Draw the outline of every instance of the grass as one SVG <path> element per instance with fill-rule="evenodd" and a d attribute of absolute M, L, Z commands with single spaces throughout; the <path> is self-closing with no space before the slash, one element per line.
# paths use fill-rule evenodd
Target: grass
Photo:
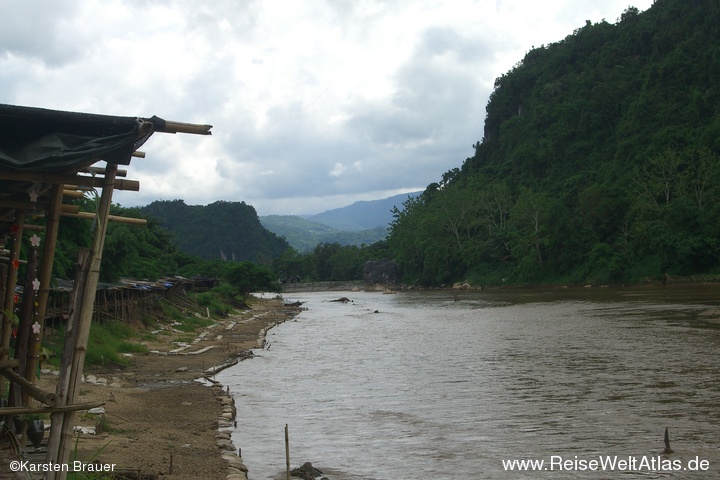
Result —
<path fill-rule="evenodd" d="M 93 322 L 91 327 L 85 361 L 85 365 L 103 366 L 113 363 L 127 366 L 131 361 L 122 353 L 147 353 L 147 348 L 140 342 L 153 339 L 153 336 L 149 331 L 161 322 L 171 322 L 174 329 L 188 333 L 181 338 L 189 337 L 192 341 L 192 333 L 199 329 L 215 323 L 213 319 L 204 317 L 205 307 L 201 306 L 201 317 L 196 316 L 194 312 L 180 309 L 168 302 L 159 302 L 156 316 L 146 315 L 142 320 L 143 328 L 136 328 L 126 323 L 115 321 Z M 55 354 L 48 363 L 57 367 L 60 363 L 66 330 L 62 328 L 43 339 L 43 346 Z M 211 295 L 206 295 L 206 302 L 212 300 L 211 312 L 221 308 L 215 303 L 217 299 Z"/>
<path fill-rule="evenodd" d="M 211 319 L 194 317 L 188 317 L 179 324 L 174 326 L 174 328 L 183 332 L 193 332 L 200 328 L 208 326 L 215 322 Z"/>

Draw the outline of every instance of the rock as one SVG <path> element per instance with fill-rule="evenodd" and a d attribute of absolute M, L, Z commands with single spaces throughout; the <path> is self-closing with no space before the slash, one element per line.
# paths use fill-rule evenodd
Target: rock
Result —
<path fill-rule="evenodd" d="M 400 270 L 398 264 L 391 260 L 372 261 L 366 262 L 363 268 L 363 278 L 367 284 L 380 284 L 384 285 L 391 284 L 398 284 L 400 277 Z"/>
<path fill-rule="evenodd" d="M 341 297 L 339 298 L 334 300 L 330 300 L 330 302 L 347 303 L 352 302 L 349 298 L 345 297 Z"/>
<path fill-rule="evenodd" d="M 180 367 L 175 370 L 177 372 L 184 372 L 188 371 L 188 367 Z"/>
<path fill-rule="evenodd" d="M 290 475 L 296 477 L 300 478 L 303 480 L 314 480 L 322 474 L 322 472 L 314 467 L 312 465 L 310 462 L 305 462 L 301 467 L 291 470 Z"/>

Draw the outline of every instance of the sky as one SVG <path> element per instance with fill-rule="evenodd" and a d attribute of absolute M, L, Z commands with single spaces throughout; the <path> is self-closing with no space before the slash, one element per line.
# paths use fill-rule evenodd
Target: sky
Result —
<path fill-rule="evenodd" d="M 475 153 L 471 146 L 482 139 L 485 110 L 495 79 L 513 68 L 530 49 L 562 40 L 589 21 L 615 23 L 628 5 L 647 11 L 653 0 L 65 0 L 0 0 L 0 103 L 111 115 L 149 117 L 156 115 L 167 120 L 213 125 L 212 136 L 156 133 L 142 148 L 147 158 L 133 158 L 126 177 L 140 181 L 140 192 L 117 192 L 113 201 L 127 207 L 146 205 L 156 200 L 182 199 L 189 205 L 204 205 L 217 201 L 245 201 L 262 214 L 308 215 L 351 204 L 421 190 Z"/>

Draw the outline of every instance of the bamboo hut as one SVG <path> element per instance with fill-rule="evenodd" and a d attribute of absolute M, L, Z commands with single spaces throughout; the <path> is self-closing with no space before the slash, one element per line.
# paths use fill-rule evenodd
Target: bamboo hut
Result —
<path fill-rule="evenodd" d="M 77 403 L 90 327 L 98 297 L 98 279 L 107 222 L 115 220 L 109 213 L 114 190 L 139 191 L 139 182 L 123 178 L 126 172 L 119 169 L 119 165 L 129 165 L 133 156 L 142 156 L 138 150 L 154 132 L 210 135 L 211 126 L 166 121 L 159 117 L 141 118 L 88 114 L 0 104 L 0 303 L 0 396 L 10 387 L 6 405 L 0 405 L 0 420 L 10 425 L 10 418 L 16 414 L 38 412 L 50 414 L 52 424 L 45 462 L 59 464 L 68 462 L 71 449 L 72 431 L 76 413 L 94 406 Z M 60 216 L 76 216 L 93 222 L 93 245 L 78 254 L 76 275 L 68 303 L 67 327 L 59 377 L 55 392 L 45 391 L 36 386 L 36 370 L 48 300 Z M 65 200 L 82 197 L 86 190 L 101 191 L 98 211 L 92 214 L 83 213 Z M 67 472 L 46 472 L 46 478 L 63 479 Z M 18 278 L 19 266 L 24 264 L 25 278 Z M 18 285 L 22 286 L 22 299 L 18 298 Z M 42 407 L 32 406 L 30 399 L 36 400 Z"/>

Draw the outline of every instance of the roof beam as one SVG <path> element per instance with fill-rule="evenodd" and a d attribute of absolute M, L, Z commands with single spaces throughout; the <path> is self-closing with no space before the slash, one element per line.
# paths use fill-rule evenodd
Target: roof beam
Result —
<path fill-rule="evenodd" d="M 104 177 L 96 176 L 95 177 L 89 176 L 58 173 L 46 172 L 30 172 L 8 171 L 0 171 L 0 180 L 26 181 L 26 182 L 54 184 L 67 184 L 98 188 L 104 187 Z M 114 190 L 139 191 L 140 186 L 138 180 L 114 179 Z"/>

